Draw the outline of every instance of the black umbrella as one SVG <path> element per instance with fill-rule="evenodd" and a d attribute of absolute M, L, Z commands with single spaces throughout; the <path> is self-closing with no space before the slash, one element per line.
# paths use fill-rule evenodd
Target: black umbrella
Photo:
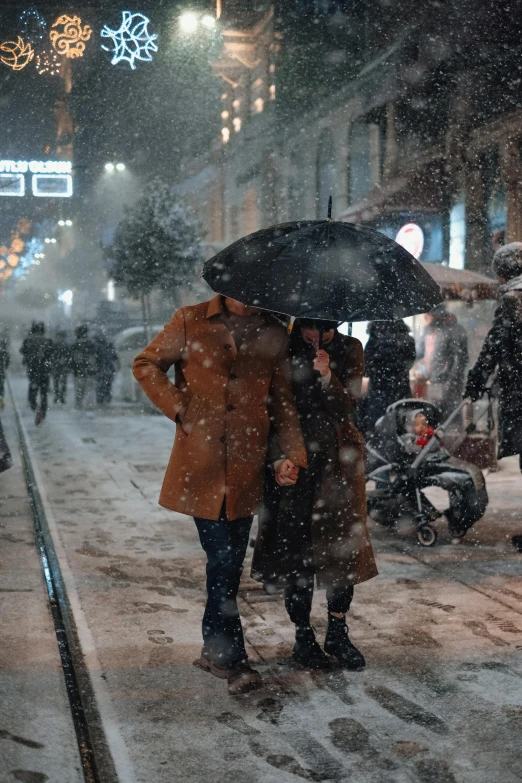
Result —
<path fill-rule="evenodd" d="M 358 225 L 327 220 L 288 222 L 255 232 L 235 242 L 205 263 L 203 277 L 214 291 L 249 305 L 293 316 L 344 321 L 393 320 L 429 311 L 442 301 L 440 289 L 431 277 L 408 251 L 380 232 Z"/>

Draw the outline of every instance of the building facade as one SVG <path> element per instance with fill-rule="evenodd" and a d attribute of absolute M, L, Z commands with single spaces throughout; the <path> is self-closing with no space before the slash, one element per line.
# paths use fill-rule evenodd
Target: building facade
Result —
<path fill-rule="evenodd" d="M 332 195 L 334 218 L 370 225 L 394 237 L 401 231 L 420 260 L 487 272 L 495 247 L 522 237 L 521 169 L 522 109 L 520 28 L 511 2 L 458 3 L 458 7 L 428 6 L 418 22 L 399 25 L 395 14 L 388 36 L 382 34 L 386 19 L 372 25 L 369 3 L 365 29 L 376 32 L 365 47 L 358 44 L 357 68 L 340 79 L 338 64 L 351 60 L 355 42 L 347 37 L 344 53 L 341 36 L 322 36 L 326 43 L 314 60 L 314 73 L 294 87 L 303 69 L 292 70 L 292 61 L 307 59 L 307 41 L 296 42 L 293 25 L 271 5 L 252 6 L 242 18 L 237 6 L 226 16 L 226 0 L 221 21 L 225 48 L 213 68 L 223 85 L 221 136 L 206 157 L 184 163 L 180 187 L 202 218 L 210 252 L 262 227 L 287 220 L 326 218 L 327 200 Z M 342 3 L 303 3 L 298 12 L 327 26 L 338 25 L 344 30 L 349 13 Z M 363 17 L 360 3 L 355 5 L 358 21 Z M 315 28 L 308 25 L 311 45 Z"/>

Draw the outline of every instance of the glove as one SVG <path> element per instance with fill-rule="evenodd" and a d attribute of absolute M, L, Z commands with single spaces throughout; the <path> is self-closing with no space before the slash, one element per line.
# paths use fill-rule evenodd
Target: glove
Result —
<path fill-rule="evenodd" d="M 478 390 L 473 386 L 468 386 L 465 390 L 463 395 L 463 399 L 471 398 L 472 402 L 478 401 L 482 396 L 484 392 L 483 390 Z"/>

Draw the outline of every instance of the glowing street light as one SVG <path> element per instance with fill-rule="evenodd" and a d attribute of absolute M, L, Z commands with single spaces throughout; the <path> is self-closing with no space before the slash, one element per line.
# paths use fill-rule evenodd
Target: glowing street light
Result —
<path fill-rule="evenodd" d="M 65 226 L 65 221 L 61 219 L 61 220 L 58 221 L 58 225 L 62 227 Z"/>
<path fill-rule="evenodd" d="M 198 26 L 198 18 L 196 14 L 192 12 L 184 12 L 180 17 L 179 21 L 181 29 L 184 33 L 191 33 L 195 32 Z"/>
<path fill-rule="evenodd" d="M 212 16 L 207 14 L 202 17 L 201 22 L 205 27 L 209 29 L 213 29 L 216 24 L 216 19 Z"/>
<path fill-rule="evenodd" d="M 121 172 L 125 170 L 126 168 L 125 164 L 121 163 L 117 163 L 116 166 L 117 171 Z"/>
<path fill-rule="evenodd" d="M 65 225 L 69 227 L 71 227 L 73 225 L 73 221 L 69 219 L 65 221 Z"/>
<path fill-rule="evenodd" d="M 105 166 L 105 170 L 109 173 L 113 173 L 115 169 L 115 167 L 113 163 L 106 163 Z"/>

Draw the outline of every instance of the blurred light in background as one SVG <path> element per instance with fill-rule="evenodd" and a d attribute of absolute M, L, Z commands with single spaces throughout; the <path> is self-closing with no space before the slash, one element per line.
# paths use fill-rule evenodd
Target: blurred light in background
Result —
<path fill-rule="evenodd" d="M 216 22 L 216 18 L 210 15 L 204 15 L 201 21 L 203 25 L 209 29 L 211 29 L 215 26 Z"/>
<path fill-rule="evenodd" d="M 107 300 L 111 302 L 115 300 L 115 285 L 113 280 L 109 280 L 107 286 Z"/>
<path fill-rule="evenodd" d="M 179 21 L 181 30 L 185 33 L 190 33 L 195 32 L 198 26 L 198 19 L 195 13 L 191 12 L 184 12 L 180 17 Z"/>
<path fill-rule="evenodd" d="M 121 163 L 117 163 L 116 166 L 117 171 L 124 171 L 126 167 L 125 168 L 125 164 Z"/>
<path fill-rule="evenodd" d="M 71 307 L 73 302 L 73 291 L 71 290 L 67 290 L 58 295 L 58 299 L 64 304 L 69 307 Z"/>
<path fill-rule="evenodd" d="M 114 171 L 115 167 L 113 163 L 106 163 L 105 166 L 105 170 L 109 173 L 115 172 Z"/>

